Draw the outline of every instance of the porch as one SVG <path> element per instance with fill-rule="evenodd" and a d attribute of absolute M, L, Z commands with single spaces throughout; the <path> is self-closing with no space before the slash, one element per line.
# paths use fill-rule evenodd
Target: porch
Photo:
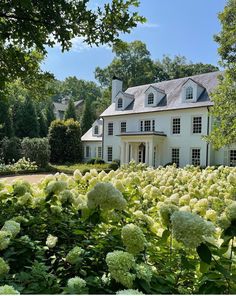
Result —
<path fill-rule="evenodd" d="M 121 164 L 125 164 L 133 160 L 137 163 L 145 163 L 150 166 L 156 167 L 162 164 L 162 150 L 163 142 L 167 136 L 161 132 L 127 132 L 118 135 L 121 139 L 121 151 L 120 156 Z"/>

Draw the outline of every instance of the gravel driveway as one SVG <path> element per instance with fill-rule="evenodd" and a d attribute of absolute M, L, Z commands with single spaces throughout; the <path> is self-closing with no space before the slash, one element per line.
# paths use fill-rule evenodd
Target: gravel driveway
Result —
<path fill-rule="evenodd" d="M 7 182 L 12 183 L 14 180 L 19 179 L 25 180 L 31 183 L 37 183 L 43 178 L 49 174 L 32 174 L 30 175 L 21 175 L 5 177 L 0 177 L 0 181 L 2 180 L 6 180 Z"/>

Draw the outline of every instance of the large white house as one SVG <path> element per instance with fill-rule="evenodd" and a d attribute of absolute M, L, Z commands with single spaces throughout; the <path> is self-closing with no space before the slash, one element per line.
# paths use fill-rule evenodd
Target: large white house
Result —
<path fill-rule="evenodd" d="M 95 122 L 90 130 L 84 135 L 82 139 L 84 146 L 85 158 L 101 156 L 105 161 L 110 162 L 114 159 L 119 159 L 122 165 L 134 159 L 136 163 L 142 162 L 154 167 L 171 163 L 175 163 L 181 167 L 190 164 L 203 166 L 212 165 L 236 165 L 236 145 L 232 145 L 216 151 L 202 137 L 208 135 L 212 128 L 213 120 L 209 113 L 210 107 L 214 105 L 209 96 L 218 83 L 218 76 L 222 72 L 213 72 L 204 74 L 145 85 L 137 86 L 129 88 L 124 92 L 122 88 L 122 81 L 115 77 L 112 82 L 112 93 L 111 104 L 101 115 L 101 120 Z M 102 154 L 97 152 L 102 150 Z"/>

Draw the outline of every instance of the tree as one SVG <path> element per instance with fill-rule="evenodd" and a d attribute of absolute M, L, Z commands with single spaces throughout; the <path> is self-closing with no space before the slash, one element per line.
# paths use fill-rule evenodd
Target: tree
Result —
<path fill-rule="evenodd" d="M 53 109 L 53 105 L 52 101 L 49 101 L 46 106 L 46 112 L 45 110 L 46 116 L 47 127 L 49 128 L 50 125 L 52 121 L 54 121 L 56 119 Z"/>
<path fill-rule="evenodd" d="M 86 100 L 81 120 L 81 130 L 82 134 L 83 134 L 88 131 L 91 127 L 93 123 L 95 118 L 91 107 L 91 103 L 90 100 Z"/>
<path fill-rule="evenodd" d="M 65 120 L 70 119 L 74 119 L 75 121 L 77 120 L 76 109 L 75 110 L 75 105 L 72 99 L 70 99 L 68 105 L 68 106 L 65 112 L 64 118 Z"/>
<path fill-rule="evenodd" d="M 223 11 L 218 15 L 222 26 L 222 31 L 214 38 L 219 44 L 219 53 L 221 57 L 221 64 L 226 67 L 225 75 L 220 77 L 220 81 L 218 86 L 212 95 L 212 98 L 214 105 L 211 111 L 212 116 L 216 119 L 211 133 L 207 140 L 212 143 L 215 148 L 218 149 L 226 145 L 229 145 L 236 142 L 236 67 L 236 46 L 235 48 L 236 40 L 236 0 L 228 0 L 228 1 Z"/>
<path fill-rule="evenodd" d="M 47 120 L 45 115 L 43 111 L 39 110 L 41 111 L 38 111 L 38 115 L 39 131 L 39 136 L 42 137 L 42 138 L 47 136 L 48 132 Z"/>
<path fill-rule="evenodd" d="M 145 21 L 145 19 L 132 10 L 132 6 L 138 6 L 139 0 L 114 0 L 110 3 L 105 4 L 93 10 L 88 7 L 88 0 L 76 1 L 57 0 L 47 1 L 0 1 L 0 25 L 1 29 L 0 36 L 0 51 L 1 69 L 0 73 L 5 72 L 0 78 L 3 87 L 5 81 L 12 78 L 24 77 L 27 72 L 27 68 L 31 68 L 36 74 L 39 70 L 37 61 L 32 69 L 33 55 L 35 51 L 44 55 L 46 54 L 46 45 L 51 47 L 57 43 L 61 45 L 63 51 L 69 49 L 72 44 L 71 39 L 75 37 L 82 37 L 86 43 L 90 45 L 95 44 L 97 45 L 117 41 L 120 33 L 130 32 L 131 28 L 136 27 L 137 23 Z"/>
<path fill-rule="evenodd" d="M 0 98 L 0 139 L 1 139 L 5 137 L 12 137 L 14 134 L 13 130 L 12 115 L 9 106 L 8 102 L 4 98 Z"/>

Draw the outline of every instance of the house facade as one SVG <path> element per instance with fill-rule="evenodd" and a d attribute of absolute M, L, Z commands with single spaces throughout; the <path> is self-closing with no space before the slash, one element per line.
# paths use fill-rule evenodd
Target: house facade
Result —
<path fill-rule="evenodd" d="M 69 97 L 66 97 L 62 99 L 61 102 L 53 102 L 53 108 L 54 114 L 56 118 L 57 119 L 62 120 L 64 119 L 65 111 L 67 110 L 69 101 Z M 74 106 L 75 104 L 76 111 L 78 115 L 82 113 L 82 110 L 84 101 L 82 100 L 77 100 L 79 101 L 74 101 Z"/>
<path fill-rule="evenodd" d="M 142 162 L 154 167 L 171 163 L 175 163 L 181 167 L 190 164 L 202 166 L 215 165 L 236 165 L 236 145 L 232 145 L 216 151 L 205 141 L 203 137 L 209 134 L 212 128 L 213 120 L 209 113 L 210 108 L 213 106 L 209 96 L 217 85 L 218 81 L 217 77 L 223 73 L 219 72 L 214 72 L 195 76 L 128 88 L 124 93 L 122 87 L 122 81 L 117 78 L 113 79 L 112 84 L 112 98 L 111 105 L 101 114 L 103 131 L 100 144 L 102 147 L 102 157 L 106 162 L 110 162 L 114 159 L 119 159 L 122 165 L 132 160 L 137 163 Z"/>

